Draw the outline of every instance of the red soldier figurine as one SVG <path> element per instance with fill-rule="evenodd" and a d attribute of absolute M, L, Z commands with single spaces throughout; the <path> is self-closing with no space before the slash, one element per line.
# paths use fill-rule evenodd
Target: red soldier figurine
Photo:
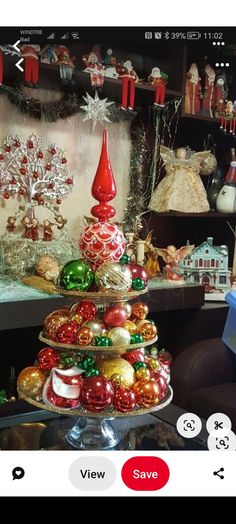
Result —
<path fill-rule="evenodd" d="M 128 109 L 132 111 L 134 109 L 135 97 L 135 82 L 138 82 L 138 77 L 136 72 L 134 71 L 132 63 L 130 60 L 126 60 L 123 64 L 118 64 L 116 68 L 120 79 L 122 79 L 122 94 L 121 109 L 126 110 Z M 129 99 L 129 104 L 128 102 Z"/>
<path fill-rule="evenodd" d="M 187 74 L 186 80 L 185 93 L 185 113 L 196 114 L 200 113 L 200 104 L 201 86 L 200 82 L 201 78 L 199 77 L 198 68 L 196 63 L 192 63 L 192 64 Z"/>
<path fill-rule="evenodd" d="M 53 230 L 52 230 L 50 221 L 46 219 L 46 220 L 43 221 L 43 233 L 44 231 L 43 240 L 46 241 L 51 241 L 52 239 L 53 234 Z"/>
<path fill-rule="evenodd" d="M 12 216 L 9 216 L 7 219 L 7 223 L 6 230 L 10 233 L 14 233 L 16 226 L 16 218 Z"/>
<path fill-rule="evenodd" d="M 29 217 L 27 215 L 22 218 L 21 222 L 23 225 L 25 229 L 25 230 L 22 236 L 24 237 L 22 238 L 32 239 L 32 223 Z"/>
<path fill-rule="evenodd" d="M 39 75 L 39 56 L 40 46 L 38 45 L 26 44 L 21 46 L 21 55 L 24 59 L 24 64 L 25 84 L 29 87 L 38 87 Z"/>
<path fill-rule="evenodd" d="M 203 115 L 213 117 L 213 113 L 212 110 L 214 103 L 214 84 L 216 75 L 214 70 L 209 63 L 205 67 L 205 90 L 203 98 Z"/>
<path fill-rule="evenodd" d="M 168 77 L 166 74 L 161 71 L 158 67 L 154 67 L 152 70 L 151 74 L 149 75 L 148 80 L 155 88 L 155 99 L 154 106 L 158 106 L 163 107 L 164 105 L 166 92 L 166 88 Z"/>
<path fill-rule="evenodd" d="M 39 223 L 37 219 L 33 217 L 32 222 L 31 237 L 33 241 L 35 241 L 39 239 L 38 228 L 39 230 Z"/>

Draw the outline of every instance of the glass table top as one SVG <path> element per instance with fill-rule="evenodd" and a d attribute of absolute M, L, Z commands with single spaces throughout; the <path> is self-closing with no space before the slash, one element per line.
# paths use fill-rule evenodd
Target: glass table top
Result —
<path fill-rule="evenodd" d="M 176 422 L 179 416 L 183 414 L 183 410 L 172 404 L 153 415 L 145 415 L 132 418 L 126 417 L 122 419 L 113 419 L 112 424 L 115 430 L 119 432 L 121 438 L 120 442 L 115 449 L 122 450 L 207 450 L 207 434 L 202 430 L 198 437 L 191 439 L 185 439 L 176 431 Z M 66 434 L 74 426 L 77 421 L 77 417 L 61 416 L 41 410 L 34 410 L 29 406 L 28 410 L 24 413 L 18 413 L 5 416 L 1 413 L 0 424 L 0 450 L 67 450 L 72 449 L 65 439 Z"/>

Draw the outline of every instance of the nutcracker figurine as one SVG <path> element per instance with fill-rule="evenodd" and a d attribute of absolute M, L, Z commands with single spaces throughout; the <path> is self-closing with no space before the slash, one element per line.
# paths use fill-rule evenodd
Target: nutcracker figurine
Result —
<path fill-rule="evenodd" d="M 196 114 L 200 113 L 200 104 L 201 86 L 200 82 L 201 78 L 199 77 L 198 68 L 196 63 L 192 63 L 192 64 L 187 74 L 186 80 L 185 91 L 185 113 Z"/>
<path fill-rule="evenodd" d="M 24 69 L 25 83 L 28 87 L 32 87 L 37 88 L 39 79 L 39 59 L 40 45 L 26 44 L 21 46 L 21 55 L 24 59 Z"/>
<path fill-rule="evenodd" d="M 127 110 L 127 108 L 132 111 L 134 109 L 135 97 L 135 82 L 138 82 L 138 76 L 134 69 L 131 60 L 127 60 L 122 64 L 117 64 L 117 71 L 121 80 L 122 78 L 122 93 L 121 110 Z"/>
<path fill-rule="evenodd" d="M 205 67 L 205 90 L 203 98 L 203 107 L 202 107 L 204 116 L 208 116 L 213 117 L 213 112 L 213 110 L 212 112 L 214 100 L 213 102 L 214 86 L 216 74 L 214 70 L 209 63 Z"/>
<path fill-rule="evenodd" d="M 151 72 L 151 73 L 148 78 L 148 83 L 149 81 L 153 87 L 154 85 L 155 89 L 155 97 L 154 106 L 158 106 L 163 107 L 164 105 L 166 92 L 166 88 L 168 77 L 166 74 L 161 71 L 158 67 L 154 67 Z"/>

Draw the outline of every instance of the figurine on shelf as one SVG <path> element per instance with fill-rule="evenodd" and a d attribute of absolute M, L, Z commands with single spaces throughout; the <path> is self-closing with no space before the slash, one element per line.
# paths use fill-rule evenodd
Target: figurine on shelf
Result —
<path fill-rule="evenodd" d="M 37 264 L 35 268 L 37 275 L 41 276 L 42 277 L 48 281 L 52 281 L 56 284 L 59 274 L 59 267 L 57 262 L 54 257 L 46 255 L 40 257 Z"/>
<path fill-rule="evenodd" d="M 84 72 L 90 73 L 91 85 L 93 88 L 99 92 L 101 91 L 104 83 L 105 67 L 102 63 L 99 62 L 99 58 L 95 52 L 92 52 L 87 55 L 83 55 L 83 60 L 86 66 L 84 70 Z"/>
<path fill-rule="evenodd" d="M 117 79 L 119 75 L 116 69 L 116 67 L 117 61 L 115 56 L 113 56 L 113 52 L 112 49 L 107 49 L 105 59 L 104 57 L 105 72 L 105 76 L 109 78 L 113 78 Z"/>
<path fill-rule="evenodd" d="M 7 224 L 6 229 L 8 233 L 14 233 L 16 226 L 16 218 L 13 216 L 9 216 L 7 219 Z"/>
<path fill-rule="evenodd" d="M 149 278 L 154 278 L 160 272 L 160 268 L 158 260 L 158 255 L 155 248 L 152 243 L 152 231 L 150 231 L 147 236 L 145 240 L 145 262 L 144 267 L 146 270 Z"/>
<path fill-rule="evenodd" d="M 58 62 L 57 62 L 60 66 L 60 77 L 63 83 L 68 83 L 72 81 L 73 72 L 75 67 L 74 61 L 75 63 L 76 58 L 75 56 L 71 56 L 70 52 L 68 48 L 64 46 L 59 46 L 57 49 Z"/>
<path fill-rule="evenodd" d="M 32 220 L 31 233 L 31 237 L 33 241 L 35 241 L 39 239 L 39 231 L 38 233 L 39 227 L 39 223 L 38 219 L 34 218 Z"/>
<path fill-rule="evenodd" d="M 127 108 L 132 112 L 134 108 L 135 98 L 135 83 L 138 82 L 138 76 L 134 69 L 131 60 L 127 60 L 122 64 L 117 64 L 116 68 L 119 75 L 119 77 L 122 81 L 122 93 L 121 110 L 127 110 Z"/>
<path fill-rule="evenodd" d="M 155 97 L 154 106 L 156 106 L 163 107 L 164 105 L 166 93 L 166 88 L 168 77 L 166 74 L 161 71 L 158 67 L 154 67 L 151 72 L 151 73 L 148 78 L 148 82 L 152 84 L 151 85 L 155 87 Z"/>
<path fill-rule="evenodd" d="M 135 233 L 131 232 L 126 232 L 125 235 L 126 239 L 127 239 L 125 251 L 125 254 L 129 256 L 130 258 L 131 263 L 134 262 L 135 264 L 136 260 L 136 244 L 134 239 L 135 235 Z"/>
<path fill-rule="evenodd" d="M 195 246 L 193 245 L 185 245 L 178 249 L 173 245 L 169 245 L 166 249 L 156 248 L 156 253 L 161 256 L 166 264 L 163 271 L 164 277 L 165 280 L 169 280 L 176 283 L 184 283 L 184 277 L 180 273 L 180 263 L 182 259 L 183 259 L 192 252 Z"/>
<path fill-rule="evenodd" d="M 68 221 L 61 216 L 63 215 L 57 215 L 56 218 L 55 226 L 56 225 L 58 230 L 62 230 L 67 222 Z"/>
<path fill-rule="evenodd" d="M 2 49 L 0 49 L 0 85 L 4 84 L 3 83 L 3 56 Z"/>
<path fill-rule="evenodd" d="M 185 104 L 184 109 L 185 113 L 196 114 L 200 113 L 200 106 L 201 86 L 201 82 L 200 84 L 201 79 L 199 75 L 198 68 L 196 63 L 192 63 L 192 64 L 187 74 L 186 80 L 185 91 Z"/>
<path fill-rule="evenodd" d="M 46 218 L 43 222 L 43 240 L 46 241 L 51 241 L 53 237 L 53 231 L 51 226 L 54 225 L 47 219 Z"/>
<path fill-rule="evenodd" d="M 23 234 L 23 238 L 32 239 L 32 223 L 28 215 L 26 215 L 22 218 L 21 222 L 25 229 Z"/>
<path fill-rule="evenodd" d="M 224 109 L 225 99 L 226 101 L 228 91 L 227 84 L 226 76 L 223 74 L 221 74 L 216 77 L 216 84 L 214 88 L 213 99 L 213 105 L 215 112 L 215 117 L 217 118 L 223 115 Z"/>
<path fill-rule="evenodd" d="M 58 57 L 56 51 L 56 47 L 54 46 L 47 45 L 41 50 L 40 54 L 41 60 L 42 63 L 51 64 L 57 64 L 58 60 Z"/>
<path fill-rule="evenodd" d="M 213 103 L 214 86 L 216 74 L 214 69 L 213 69 L 209 63 L 205 67 L 205 89 L 203 97 L 203 104 L 202 108 L 203 112 L 203 115 L 213 117 Z"/>
<path fill-rule="evenodd" d="M 190 212 L 200 213 L 209 211 L 209 204 L 207 199 L 207 195 L 199 173 L 209 175 L 209 165 L 213 173 L 216 166 L 216 161 L 214 155 L 209 151 L 204 151 L 195 153 L 187 148 L 180 148 L 174 151 L 164 146 L 160 146 L 160 153 L 165 166 L 166 174 L 152 194 L 150 203 L 148 208 L 156 212 L 163 212 L 174 211 L 186 213 L 192 213 Z"/>
<path fill-rule="evenodd" d="M 39 58 L 40 46 L 31 44 L 25 44 L 21 46 L 21 57 L 24 58 L 24 68 L 25 86 L 31 87 L 38 88 L 39 76 Z"/>

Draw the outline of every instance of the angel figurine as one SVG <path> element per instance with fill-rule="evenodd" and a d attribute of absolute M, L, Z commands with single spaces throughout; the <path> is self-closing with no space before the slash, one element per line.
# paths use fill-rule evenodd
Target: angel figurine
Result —
<path fill-rule="evenodd" d="M 148 274 L 149 279 L 150 278 L 154 278 L 160 271 L 160 265 L 159 267 L 157 248 L 154 247 L 152 243 L 152 231 L 150 231 L 147 236 L 145 240 L 145 250 L 144 248 L 145 256 L 145 260 L 144 267 Z"/>
<path fill-rule="evenodd" d="M 180 269 L 179 265 L 181 260 L 183 259 L 193 251 L 195 245 L 188 245 L 183 246 L 178 249 L 173 245 L 169 245 L 166 249 L 159 248 L 155 248 L 157 254 L 162 257 L 166 265 L 163 270 L 164 278 L 165 280 L 169 280 L 175 283 L 180 284 L 184 282 L 184 277 L 180 273 Z"/>
<path fill-rule="evenodd" d="M 174 211 L 186 213 L 201 213 L 209 211 L 209 205 L 205 188 L 202 182 L 200 175 L 209 174 L 209 166 L 211 166 L 212 173 L 216 166 L 216 161 L 214 155 L 209 151 L 193 152 L 187 148 L 180 148 L 175 151 L 161 145 L 160 150 L 160 154 L 165 166 L 166 176 L 161 181 L 153 193 L 148 208 L 156 212 L 165 212 Z"/>

